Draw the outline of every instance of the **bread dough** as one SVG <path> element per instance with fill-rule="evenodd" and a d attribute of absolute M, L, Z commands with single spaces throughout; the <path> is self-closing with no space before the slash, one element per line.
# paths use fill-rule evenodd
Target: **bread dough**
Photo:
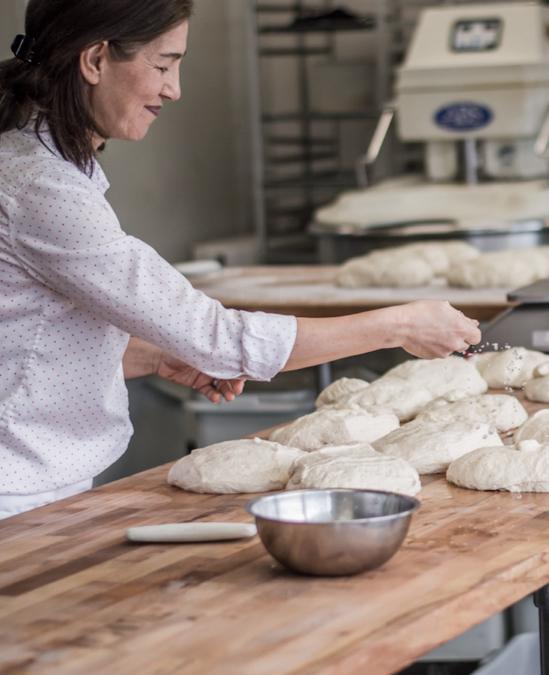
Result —
<path fill-rule="evenodd" d="M 395 249 L 388 249 L 374 252 L 362 257 L 352 259 L 343 264 L 338 271 L 335 278 L 335 285 L 346 288 L 383 287 L 398 287 L 407 288 L 427 285 L 433 280 L 435 275 L 431 266 L 424 260 L 410 253 Z"/>
<path fill-rule="evenodd" d="M 464 242 L 450 242 L 446 243 L 430 242 L 423 242 L 397 247 L 393 247 L 374 251 L 364 256 L 350 259 L 340 267 L 335 280 L 338 286 L 350 288 L 378 286 L 409 288 L 426 285 L 432 282 L 435 277 L 446 274 L 451 265 L 479 256 L 479 250 Z"/>
<path fill-rule="evenodd" d="M 429 390 L 433 398 L 443 397 L 448 400 L 459 400 L 465 397 L 479 395 L 486 392 L 488 387 L 484 379 L 479 374 L 475 367 L 466 359 L 456 356 L 450 356 L 446 358 L 432 359 L 412 359 L 398 365 L 388 371 L 384 377 L 399 377 L 408 382 L 412 382 L 417 386 L 422 386 Z"/>
<path fill-rule="evenodd" d="M 382 224 L 402 223 L 403 219 L 423 223 L 435 220 L 441 222 L 450 218 L 457 224 L 447 230 L 458 235 L 468 233 L 466 228 L 491 227 L 501 228 L 501 222 L 529 218 L 538 218 L 549 211 L 549 193 L 546 180 L 515 181 L 511 190 L 508 182 L 500 181 L 481 182 L 475 185 L 468 185 L 455 182 L 450 183 L 426 182 L 423 175 L 407 174 L 403 176 L 393 177 L 365 189 L 343 192 L 332 202 L 316 211 L 314 215 L 315 222 L 332 226 L 340 225 L 360 231 Z M 429 232 L 429 226 L 424 226 L 424 231 Z"/>
<path fill-rule="evenodd" d="M 546 444 L 549 445 L 549 409 L 545 409 L 537 412 L 530 417 L 514 434 L 514 440 L 515 444 L 528 440 L 535 440 L 542 444 Z"/>
<path fill-rule="evenodd" d="M 335 405 L 350 408 L 358 408 L 372 410 L 385 410 L 396 415 L 401 422 L 411 420 L 426 405 L 434 399 L 429 390 L 412 382 L 408 382 L 400 378 L 384 376 L 375 381 L 366 389 L 357 392 Z"/>
<path fill-rule="evenodd" d="M 332 406 L 350 408 L 358 407 L 372 411 L 381 410 L 394 413 L 402 422 L 412 419 L 428 404 L 435 399 L 442 397 L 448 400 L 456 400 L 484 393 L 488 388 L 486 383 L 475 367 L 463 358 L 451 356 L 446 358 L 428 360 L 412 359 L 398 365 L 370 384 L 362 387 L 358 386 L 359 380 L 336 381 L 323 391 L 316 401 L 324 406 L 328 400 Z"/>
<path fill-rule="evenodd" d="M 357 406 L 370 409 L 384 409 L 397 415 L 402 422 L 412 419 L 427 405 L 435 399 L 442 398 L 452 401 L 482 394 L 488 389 L 487 384 L 475 367 L 463 358 L 451 356 L 446 358 L 427 360 L 410 360 L 398 365 L 367 387 L 346 397 L 337 404 L 349 407 Z"/>
<path fill-rule="evenodd" d="M 477 448 L 501 444 L 501 439 L 489 424 L 474 424 L 460 420 L 446 424 L 422 423 L 414 420 L 373 443 L 373 447 L 381 453 L 405 459 L 421 474 L 439 473 L 445 471 L 451 462 L 465 454 Z"/>
<path fill-rule="evenodd" d="M 288 481 L 293 462 L 305 454 L 301 450 L 256 438 L 226 441 L 195 450 L 190 454 L 177 461 L 171 468 L 168 474 L 168 483 L 192 492 L 219 494 L 264 492 L 283 489 Z"/>
<path fill-rule="evenodd" d="M 321 392 L 316 400 L 316 407 L 320 408 L 323 406 L 336 404 L 345 400 L 351 395 L 366 388 L 369 384 L 367 381 L 356 378 L 349 378 L 343 377 L 333 382 Z"/>
<path fill-rule="evenodd" d="M 449 284 L 453 286 L 473 288 L 518 288 L 549 276 L 549 246 L 498 251 L 485 253 L 474 259 L 454 264 L 446 274 Z"/>
<path fill-rule="evenodd" d="M 525 384 L 524 389 L 526 397 L 531 401 L 538 402 L 549 403 L 549 375 L 545 375 L 541 377 L 536 377 L 530 380 Z"/>
<path fill-rule="evenodd" d="M 542 363 L 549 362 L 549 357 L 544 353 L 519 347 L 513 347 L 502 351 L 485 353 L 473 356 L 469 360 L 478 370 L 491 388 L 503 388 L 507 387 L 520 388 L 524 386 L 528 380 L 532 379 L 536 370 Z"/>
<path fill-rule="evenodd" d="M 504 433 L 512 429 L 516 429 L 528 419 L 528 414 L 520 402 L 513 396 L 503 395 L 482 395 L 468 398 L 454 402 L 449 402 L 444 399 L 437 399 L 423 409 L 416 418 L 416 422 L 443 424 L 459 420 L 465 421 L 471 424 L 484 423 L 491 424 L 499 433 Z"/>
<path fill-rule="evenodd" d="M 352 446 L 339 446 L 329 447 L 309 454 L 295 462 L 287 489 L 322 489 L 329 488 L 370 489 L 390 491 L 414 496 L 422 488 L 418 473 L 412 466 L 402 459 L 383 455 L 377 452 L 369 444 L 359 444 Z"/>
<path fill-rule="evenodd" d="M 480 448 L 458 459 L 451 464 L 447 472 L 447 480 L 459 486 L 471 489 L 482 490 L 506 490 L 512 492 L 549 492 L 549 446 L 544 446 L 534 441 L 522 441 L 519 445 Z"/>
<path fill-rule="evenodd" d="M 284 427 L 274 430 L 270 436 L 270 440 L 289 446 L 296 447 L 308 452 L 320 449 L 324 446 L 357 442 L 370 442 L 387 434 L 399 426 L 399 420 L 394 414 L 387 412 L 369 412 L 364 409 L 355 409 L 335 408 L 327 406 L 317 411 L 299 418 Z"/>

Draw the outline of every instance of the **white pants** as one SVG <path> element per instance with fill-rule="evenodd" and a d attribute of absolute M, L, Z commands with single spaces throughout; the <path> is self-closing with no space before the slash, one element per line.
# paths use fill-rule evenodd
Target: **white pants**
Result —
<path fill-rule="evenodd" d="M 93 479 L 87 479 L 87 480 L 47 492 L 23 495 L 6 495 L 0 494 L 0 519 L 4 519 L 35 508 L 78 494 L 92 488 Z"/>

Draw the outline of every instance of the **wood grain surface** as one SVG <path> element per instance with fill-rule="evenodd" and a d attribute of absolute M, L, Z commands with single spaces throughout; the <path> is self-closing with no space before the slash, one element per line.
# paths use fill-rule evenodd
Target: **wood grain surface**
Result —
<path fill-rule="evenodd" d="M 201 277 L 189 278 L 194 286 L 228 307 L 249 310 L 260 310 L 307 316 L 329 316 L 358 312 L 423 299 L 437 299 L 447 300 L 473 318 L 481 320 L 489 320 L 511 305 L 506 299 L 507 289 L 461 289 L 435 285 L 426 287 L 403 289 L 387 288 L 346 289 L 335 286 L 334 281 L 338 266 L 297 266 L 267 266 L 233 267 Z"/>
<path fill-rule="evenodd" d="M 289 573 L 268 556 L 258 539 L 208 544 L 135 545 L 125 542 L 125 529 L 132 525 L 194 521 L 251 521 L 244 508 L 249 496 L 214 496 L 185 493 L 165 483 L 168 466 L 163 466 L 80 495 L 0 522 L 0 673 L 58 673 L 258 675 L 333 675 L 394 673 L 436 646 L 452 638 L 549 582 L 549 494 L 515 494 L 468 491 L 448 484 L 442 476 L 423 478 L 422 508 L 414 515 L 409 535 L 397 555 L 377 571 L 346 578 L 312 578 Z"/>

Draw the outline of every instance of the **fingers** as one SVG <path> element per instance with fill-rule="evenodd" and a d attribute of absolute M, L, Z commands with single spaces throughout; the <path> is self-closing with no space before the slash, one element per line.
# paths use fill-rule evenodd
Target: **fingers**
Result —
<path fill-rule="evenodd" d="M 220 380 L 209 378 L 205 383 L 203 379 L 196 383 L 195 389 L 214 403 L 219 403 L 223 398 L 229 402 L 233 401 L 236 397 L 242 393 L 245 385 L 245 380 Z"/>

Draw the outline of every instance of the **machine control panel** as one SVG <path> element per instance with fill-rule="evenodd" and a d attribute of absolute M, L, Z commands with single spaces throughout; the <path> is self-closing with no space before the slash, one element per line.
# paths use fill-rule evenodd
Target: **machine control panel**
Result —
<path fill-rule="evenodd" d="M 501 18 L 486 18 L 484 19 L 477 18 L 473 19 L 462 19 L 455 22 L 452 28 L 451 41 L 450 39 L 451 49 L 455 52 L 481 52 L 494 50 L 499 46 L 503 27 L 503 22 Z"/>

